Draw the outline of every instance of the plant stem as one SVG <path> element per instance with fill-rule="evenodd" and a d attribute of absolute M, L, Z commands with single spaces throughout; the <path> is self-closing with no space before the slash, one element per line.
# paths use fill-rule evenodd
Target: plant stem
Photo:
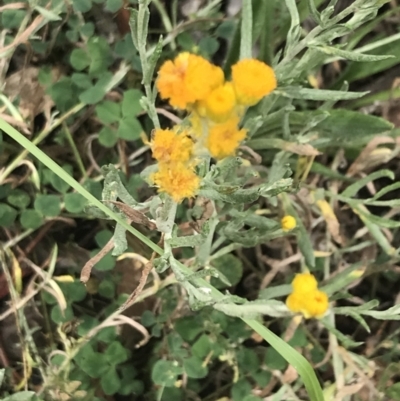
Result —
<path fill-rule="evenodd" d="M 65 135 L 70 145 L 75 158 L 84 180 L 87 178 L 87 172 L 85 168 L 81 157 L 75 143 L 70 131 L 67 125 L 64 120 L 63 125 Z"/>

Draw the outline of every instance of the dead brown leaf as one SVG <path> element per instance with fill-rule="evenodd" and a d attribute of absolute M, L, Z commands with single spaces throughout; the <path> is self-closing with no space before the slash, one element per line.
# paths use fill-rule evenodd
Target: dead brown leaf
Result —
<path fill-rule="evenodd" d="M 150 220 L 147 216 L 139 211 L 138 211 L 123 203 L 118 201 L 106 201 L 115 205 L 124 213 L 126 217 L 134 223 L 145 226 L 151 230 L 156 230 L 157 228 L 156 224 Z"/>
<path fill-rule="evenodd" d="M 328 230 L 332 236 L 335 241 L 339 244 L 343 244 L 343 239 L 340 234 L 340 225 L 338 220 L 333 210 L 330 205 L 327 201 L 322 199 L 323 200 L 317 200 L 316 203 L 319 208 L 326 223 Z"/>
<path fill-rule="evenodd" d="M 387 163 L 390 159 L 396 155 L 394 151 L 386 147 L 378 148 L 378 146 L 385 144 L 395 144 L 394 138 L 387 136 L 378 136 L 372 139 L 361 152 L 351 165 L 348 170 L 346 174 L 349 178 L 361 172 L 364 172 L 383 163 Z"/>
<path fill-rule="evenodd" d="M 54 104 L 50 96 L 45 93 L 45 90 L 39 82 L 38 77 L 39 73 L 39 69 L 35 67 L 29 67 L 16 72 L 9 76 L 5 82 L 4 92 L 9 98 L 12 101 L 18 97 L 19 99 L 19 111 L 24 120 L 28 120 L 28 123 L 32 123 L 35 117 L 41 113 L 44 112 L 48 118 L 51 108 Z"/>

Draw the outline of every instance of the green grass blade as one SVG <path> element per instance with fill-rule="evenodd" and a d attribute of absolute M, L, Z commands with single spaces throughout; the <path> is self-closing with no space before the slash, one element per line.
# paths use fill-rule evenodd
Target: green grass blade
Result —
<path fill-rule="evenodd" d="M 243 319 L 246 323 L 265 339 L 272 347 L 279 351 L 282 357 L 297 370 L 303 381 L 311 401 L 324 401 L 323 393 L 315 373 L 310 365 L 305 358 L 279 337 L 273 333 L 256 320 Z"/>
<path fill-rule="evenodd" d="M 128 224 L 115 213 L 111 211 L 108 207 L 96 198 L 90 193 L 53 160 L 30 141 L 2 119 L 0 119 L 0 128 L 34 156 L 73 188 L 90 202 L 116 221 L 151 248 L 155 252 L 162 254 L 162 249 L 155 244 L 144 235 Z"/>
<path fill-rule="evenodd" d="M 252 33 L 253 25 L 252 4 L 252 0 L 244 0 L 242 4 L 242 10 L 241 31 L 240 54 L 240 59 L 252 58 Z"/>

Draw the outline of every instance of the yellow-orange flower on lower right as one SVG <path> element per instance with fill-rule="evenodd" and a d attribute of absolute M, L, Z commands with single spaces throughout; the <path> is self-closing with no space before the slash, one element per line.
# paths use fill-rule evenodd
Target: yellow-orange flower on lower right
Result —
<path fill-rule="evenodd" d="M 286 304 L 289 310 L 295 313 L 302 313 L 306 319 L 313 318 L 320 318 L 324 316 L 329 306 L 329 300 L 327 294 L 317 288 L 317 282 L 314 276 L 310 273 L 296 274 L 296 276 L 292 283 L 293 291 L 286 300 Z"/>
<path fill-rule="evenodd" d="M 159 189 L 157 191 L 167 193 L 175 202 L 180 203 L 185 198 L 189 198 L 195 196 L 200 184 L 200 177 L 197 176 L 192 167 L 182 163 L 176 163 L 172 164 L 168 163 L 160 163 L 158 171 L 156 173 L 152 174 L 150 178 Z"/>
<path fill-rule="evenodd" d="M 238 129 L 239 117 L 235 116 L 223 123 L 212 125 L 209 129 L 209 134 L 207 140 L 206 145 L 212 157 L 219 159 L 234 155 L 234 154 L 240 143 L 246 136 L 248 132 L 244 129 Z"/>
<path fill-rule="evenodd" d="M 255 104 L 261 100 L 265 96 L 272 92 L 277 86 L 277 82 L 274 71 L 271 67 L 257 59 L 244 59 L 232 66 L 232 81 L 235 91 L 238 103 L 246 106 L 250 106 Z"/>

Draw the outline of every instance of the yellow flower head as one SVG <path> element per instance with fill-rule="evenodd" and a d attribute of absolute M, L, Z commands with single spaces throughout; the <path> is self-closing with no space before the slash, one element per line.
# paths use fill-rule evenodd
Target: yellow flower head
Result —
<path fill-rule="evenodd" d="M 232 79 L 238 103 L 248 106 L 254 105 L 264 97 L 273 91 L 277 86 L 276 78 L 273 70 L 271 67 L 260 61 L 255 59 L 244 59 L 232 66 Z"/>
<path fill-rule="evenodd" d="M 298 293 L 294 292 L 287 297 L 286 303 L 287 307 L 294 313 L 302 313 L 306 319 L 313 318 L 313 317 L 318 318 L 322 317 L 326 312 L 329 306 L 329 302 L 327 294 L 319 290 L 314 290 L 307 293 Z"/>
<path fill-rule="evenodd" d="M 235 116 L 223 123 L 214 125 L 210 127 L 206 145 L 212 157 L 220 159 L 233 155 L 242 140 L 245 139 L 247 132 L 245 129 L 238 129 L 239 118 Z"/>
<path fill-rule="evenodd" d="M 281 226 L 284 232 L 285 231 L 289 231 L 293 230 L 296 226 L 297 225 L 296 220 L 293 216 L 289 215 L 285 215 L 281 220 Z"/>
<path fill-rule="evenodd" d="M 223 72 L 221 68 L 213 65 L 203 57 L 185 52 L 180 54 L 172 61 L 166 61 L 161 67 L 158 73 L 158 78 L 156 84 L 157 88 L 160 93 L 161 98 L 168 99 L 171 105 L 178 108 L 184 109 L 194 102 L 205 99 L 213 89 L 222 84 L 224 80 Z"/>
<path fill-rule="evenodd" d="M 200 102 L 199 106 L 200 114 L 205 115 L 210 119 L 216 122 L 223 122 L 231 116 L 234 109 L 236 105 L 236 99 L 235 92 L 233 86 L 231 82 L 228 82 L 215 89 L 208 95 L 206 99 Z"/>
<path fill-rule="evenodd" d="M 306 319 L 314 317 L 318 318 L 323 316 L 326 312 L 329 305 L 328 295 L 318 289 L 318 284 L 314 276 L 309 273 L 303 273 L 301 274 L 297 274 L 292 283 L 293 291 L 286 300 L 287 307 L 294 313 L 302 313 Z"/>
<path fill-rule="evenodd" d="M 292 282 L 293 292 L 300 293 L 306 293 L 317 289 L 318 285 L 316 278 L 310 273 L 299 273 L 301 274 L 296 274 L 296 275 Z"/>
<path fill-rule="evenodd" d="M 178 162 L 185 162 L 189 160 L 192 154 L 193 148 L 193 141 L 188 136 L 188 132 L 184 131 L 178 134 L 176 131 L 156 129 L 151 142 L 151 147 L 153 156 L 159 163 Z"/>
<path fill-rule="evenodd" d="M 159 164 L 159 171 L 151 175 L 151 179 L 158 188 L 158 191 L 168 193 L 175 202 L 179 203 L 185 198 L 193 197 L 196 193 L 200 184 L 200 178 L 195 173 L 191 167 L 181 163 L 174 164 Z"/>

